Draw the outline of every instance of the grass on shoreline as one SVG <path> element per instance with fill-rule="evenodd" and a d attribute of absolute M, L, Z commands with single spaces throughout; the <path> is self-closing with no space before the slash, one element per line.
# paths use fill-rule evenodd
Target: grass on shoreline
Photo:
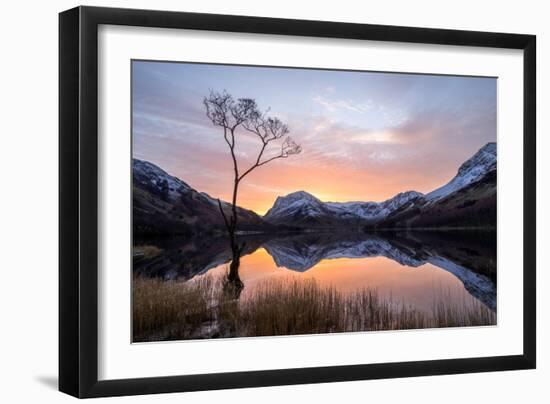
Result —
<path fill-rule="evenodd" d="M 223 292 L 224 277 L 205 276 L 189 282 L 167 281 L 137 277 L 133 280 L 133 342 L 211 338 L 290 335 L 346 332 L 491 325 L 496 324 L 496 314 L 480 303 L 467 307 L 450 306 L 443 297 L 435 301 L 431 314 L 422 313 L 404 304 L 380 297 L 375 289 L 363 289 L 351 294 L 343 294 L 331 287 L 322 287 L 314 280 L 266 280 L 253 290 L 246 298 L 239 301 L 232 299 Z"/>
<path fill-rule="evenodd" d="M 146 258 L 152 258 L 159 255 L 163 252 L 163 250 L 154 245 L 150 245 L 144 244 L 146 245 L 137 245 L 133 247 L 133 254 L 136 255 L 140 255 Z"/>

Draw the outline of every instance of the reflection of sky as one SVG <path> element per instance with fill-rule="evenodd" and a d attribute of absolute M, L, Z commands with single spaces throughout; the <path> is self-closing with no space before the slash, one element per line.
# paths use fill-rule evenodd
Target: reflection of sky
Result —
<path fill-rule="evenodd" d="M 270 108 L 270 113 L 289 123 L 291 137 L 304 148 L 300 155 L 271 163 L 253 172 L 243 183 L 239 200 L 241 205 L 263 213 L 272 205 L 276 196 L 303 189 L 325 200 L 339 201 L 356 200 L 383 200 L 399 192 L 412 189 L 425 193 L 449 180 L 456 172 L 458 166 L 487 142 L 496 140 L 496 79 L 480 78 L 314 70 L 151 62 L 133 62 L 133 127 L 134 157 L 150 161 L 185 181 L 198 190 L 228 200 L 231 192 L 231 162 L 220 128 L 214 127 L 205 115 L 201 99 L 212 89 L 219 91 L 225 89 L 235 97 L 255 98 L 262 109 Z M 250 134 L 243 133 L 238 136 L 238 155 L 243 168 L 249 165 L 260 145 Z"/>
<path fill-rule="evenodd" d="M 413 308 L 424 314 L 432 315 L 435 302 L 443 301 L 450 307 L 459 311 L 481 304 L 465 288 L 462 282 L 451 273 L 428 263 L 413 268 L 401 264 L 385 257 L 323 259 L 311 268 L 304 272 L 295 271 L 276 265 L 271 255 L 261 247 L 253 253 L 242 257 L 239 275 L 245 286 L 240 299 L 245 300 L 254 295 L 256 289 L 268 282 L 288 282 L 309 280 L 314 279 L 321 288 L 332 287 L 344 294 L 357 292 L 365 289 L 376 290 L 380 298 Z M 222 264 L 201 276 L 223 277 L 227 272 L 227 264 Z"/>

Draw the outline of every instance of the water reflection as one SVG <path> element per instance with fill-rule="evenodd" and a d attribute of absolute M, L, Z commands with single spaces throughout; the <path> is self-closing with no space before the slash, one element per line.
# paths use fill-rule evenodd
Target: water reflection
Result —
<path fill-rule="evenodd" d="M 403 300 L 422 309 L 433 303 L 435 293 L 446 293 L 449 299 L 467 304 L 469 299 L 476 299 L 492 310 L 496 310 L 496 236 L 494 232 L 474 232 L 416 231 L 403 233 L 386 232 L 370 233 L 334 233 L 258 235 L 241 236 L 239 240 L 245 245 L 241 260 L 240 277 L 245 286 L 243 298 L 259 280 L 274 276 L 291 276 L 312 277 L 322 283 L 329 284 L 343 291 L 351 291 L 364 287 L 375 288 L 384 295 Z M 134 254 L 134 272 L 142 276 L 184 280 L 188 280 L 206 273 L 222 273 L 231 259 L 232 255 L 226 238 L 199 238 L 150 240 L 135 240 L 138 246 L 156 246 L 156 254 L 144 254 L 142 248 L 136 248 Z"/>

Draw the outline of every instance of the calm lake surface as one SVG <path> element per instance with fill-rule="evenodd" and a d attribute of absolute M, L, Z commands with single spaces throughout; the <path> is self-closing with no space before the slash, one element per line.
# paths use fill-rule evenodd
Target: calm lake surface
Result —
<path fill-rule="evenodd" d="M 240 242 L 245 244 L 239 271 L 244 287 L 240 296 L 241 301 L 246 301 L 264 281 L 274 279 L 313 279 L 323 286 L 330 286 L 344 294 L 353 293 L 362 289 L 376 289 L 380 296 L 426 313 L 433 312 L 434 302 L 443 299 L 449 307 L 464 308 L 479 303 L 496 313 L 496 235 L 494 231 L 410 231 L 406 232 L 349 233 L 335 232 L 322 232 L 302 234 L 251 235 L 239 237 Z M 223 237 L 201 237 L 197 238 L 145 239 L 135 241 L 133 272 L 136 276 L 159 279 L 169 282 L 193 283 L 207 275 L 225 275 L 231 256 L 227 240 Z"/>

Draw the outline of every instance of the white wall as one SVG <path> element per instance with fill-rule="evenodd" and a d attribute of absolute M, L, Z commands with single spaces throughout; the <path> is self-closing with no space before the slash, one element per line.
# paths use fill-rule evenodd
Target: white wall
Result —
<path fill-rule="evenodd" d="M 2 250 L 0 293 L 1 322 L 0 357 L 0 399 L 7 403 L 30 402 L 68 402 L 70 398 L 56 391 L 57 357 L 57 12 L 79 4 L 72 1 L 43 2 L 35 1 L 11 2 L 3 3 L 1 30 L 0 95 L 2 103 L 0 142 L 0 170 L 2 190 L 0 199 Z M 550 108 L 549 80 L 550 64 L 550 27 L 545 2 L 526 0 L 513 2 L 464 0 L 455 2 L 408 0 L 385 2 L 348 1 L 299 3 L 295 0 L 262 1 L 252 0 L 215 1 L 209 0 L 167 1 L 112 1 L 91 1 L 87 5 L 162 9 L 386 24 L 527 33 L 538 35 L 538 173 L 538 206 L 550 205 L 548 182 L 549 160 L 543 158 L 543 150 L 549 150 L 550 119 L 543 113 Z M 350 401 L 448 403 L 516 401 L 547 402 L 549 394 L 545 384 L 550 379 L 549 323 L 547 311 L 550 307 L 550 278 L 545 268 L 550 263 L 548 234 L 541 229 L 550 222 L 548 214 L 539 209 L 538 274 L 538 338 L 539 342 L 538 369 L 534 371 L 511 372 L 283 387 L 110 399 L 111 402 L 179 402 L 183 399 L 190 403 L 226 402 L 288 402 L 311 401 L 331 403 L 342 400 Z"/>

